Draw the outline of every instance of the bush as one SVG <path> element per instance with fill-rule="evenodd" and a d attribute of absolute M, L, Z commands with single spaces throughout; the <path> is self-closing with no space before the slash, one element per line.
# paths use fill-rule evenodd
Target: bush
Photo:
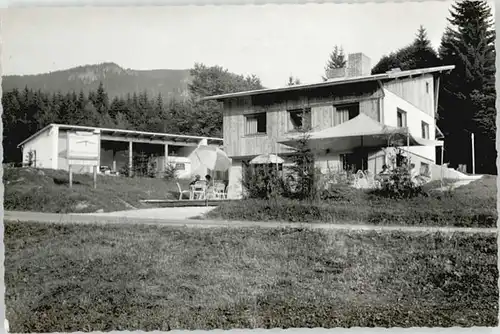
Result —
<path fill-rule="evenodd" d="M 157 167 L 157 163 L 154 155 L 148 155 L 142 152 L 134 156 L 133 168 L 135 176 L 155 178 L 158 172 Z"/>
<path fill-rule="evenodd" d="M 381 188 L 373 190 L 373 193 L 385 197 L 400 199 L 402 198 L 406 199 L 418 196 L 426 196 L 427 194 L 423 189 L 421 185 L 416 184 L 412 181 L 411 176 L 406 166 L 397 167 L 389 172 L 389 177 L 381 181 Z"/>
<path fill-rule="evenodd" d="M 284 180 L 274 169 L 262 169 L 255 172 L 250 169 L 248 169 L 245 174 L 242 183 L 246 193 L 246 197 L 256 199 L 268 199 L 280 197 L 290 197 L 292 191 L 289 183 Z"/>
<path fill-rule="evenodd" d="M 328 169 L 326 173 L 322 175 L 321 179 L 317 183 L 319 194 L 319 199 L 327 201 L 333 200 L 337 202 L 341 201 L 351 203 L 357 203 L 365 197 L 366 193 L 364 190 L 355 188 L 351 186 L 355 175 L 351 172 L 344 172 L 344 171 Z"/>
<path fill-rule="evenodd" d="M 321 173 L 315 166 L 315 158 L 309 144 L 310 134 L 304 129 L 299 129 L 300 137 L 297 142 L 297 146 L 291 156 L 291 159 L 293 163 L 290 169 L 290 174 L 293 178 L 292 182 L 294 191 L 294 196 L 292 197 L 302 200 L 314 200 L 318 198 L 319 192 L 320 177 Z"/>
<path fill-rule="evenodd" d="M 174 164 L 166 164 L 165 167 L 165 169 L 163 173 L 163 178 L 169 181 L 178 179 L 177 178 L 177 171 Z"/>
<path fill-rule="evenodd" d="M 279 172 L 272 165 L 261 168 L 257 167 L 257 171 L 253 168 L 247 169 L 242 180 L 244 190 L 246 191 L 246 197 L 256 199 L 268 199 L 281 197 L 312 201 L 319 198 L 321 186 L 321 173 L 315 166 L 315 161 L 313 152 L 309 147 L 309 135 L 307 131 L 299 130 L 301 136 L 298 142 L 298 146 L 290 157 L 292 164 L 286 171 L 286 178 L 281 177 Z"/>

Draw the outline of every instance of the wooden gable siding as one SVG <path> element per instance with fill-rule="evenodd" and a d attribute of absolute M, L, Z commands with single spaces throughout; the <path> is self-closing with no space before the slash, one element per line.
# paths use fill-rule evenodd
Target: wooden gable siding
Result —
<path fill-rule="evenodd" d="M 398 79 L 384 83 L 384 87 L 393 93 L 404 99 L 418 108 L 427 114 L 434 117 L 434 78 L 432 74 L 429 74 L 412 78 Z M 426 84 L 428 84 L 428 93 L 426 90 Z"/>
<path fill-rule="evenodd" d="M 316 131 L 335 126 L 335 105 L 339 104 L 359 102 L 360 106 L 360 111 L 379 121 L 379 100 L 382 95 L 375 83 L 364 83 L 345 87 L 319 89 L 290 93 L 273 94 L 251 97 L 237 98 L 228 100 L 224 102 L 223 133 L 225 149 L 229 156 L 236 157 L 246 157 L 269 153 L 275 153 L 279 154 L 288 153 L 292 151 L 289 147 L 276 143 L 290 131 L 288 110 L 306 108 L 311 108 L 311 115 L 312 129 Z M 265 111 L 267 115 L 267 134 L 245 135 L 245 116 Z"/>

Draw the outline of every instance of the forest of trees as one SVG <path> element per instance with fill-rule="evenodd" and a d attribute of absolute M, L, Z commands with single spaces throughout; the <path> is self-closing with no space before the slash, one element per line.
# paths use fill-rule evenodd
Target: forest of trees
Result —
<path fill-rule="evenodd" d="M 2 97 L 4 130 L 3 134 L 4 162 L 18 162 L 22 159 L 21 150 L 16 147 L 20 142 L 49 124 L 55 123 L 125 129 L 132 130 L 204 136 L 222 137 L 222 112 L 219 103 L 214 101 L 198 102 L 199 98 L 206 96 L 262 88 L 259 78 L 252 76 L 245 77 L 234 74 L 218 66 L 208 67 L 202 64 L 196 64 L 191 71 L 193 79 L 189 86 L 190 98 L 185 101 L 164 101 L 162 96 L 150 96 L 146 93 L 131 93 L 124 97 L 109 99 L 106 91 L 101 83 L 96 91 L 92 91 L 87 94 L 80 92 L 72 92 L 49 94 L 39 90 L 35 91 L 27 87 L 22 90 L 14 89 L 4 93 Z"/>
<path fill-rule="evenodd" d="M 470 172 L 471 164 L 470 133 L 475 135 L 476 173 L 496 174 L 496 151 L 495 147 L 496 129 L 495 50 L 494 45 L 495 35 L 491 10 L 487 2 L 466 0 L 454 3 L 450 9 L 449 25 L 444 33 L 438 51 L 432 48 L 424 27 L 420 27 L 414 40 L 406 46 L 381 58 L 372 70 L 372 74 L 382 73 L 397 67 L 405 70 L 445 65 L 455 65 L 455 69 L 442 77 L 440 88 L 437 123 L 445 136 L 445 161 L 455 168 L 458 164 L 467 164 Z M 192 81 L 189 87 L 190 98 L 185 101 L 163 100 L 162 96 L 150 96 L 146 93 L 131 93 L 123 97 L 110 99 L 101 83 L 98 89 L 87 94 L 80 92 L 69 92 L 50 94 L 40 91 L 34 91 L 29 88 L 4 92 L 2 97 L 4 130 L 4 162 L 21 161 L 21 153 L 17 146 L 21 141 L 50 123 L 59 123 L 185 134 L 222 137 L 222 115 L 220 103 L 213 101 L 199 102 L 199 97 L 263 88 L 258 77 L 236 75 L 219 66 L 208 67 L 202 64 L 196 64 L 191 71 Z M 336 46 L 327 61 L 325 71 L 345 65 L 344 48 Z M 291 76 L 287 85 L 299 84 L 300 80 Z"/>

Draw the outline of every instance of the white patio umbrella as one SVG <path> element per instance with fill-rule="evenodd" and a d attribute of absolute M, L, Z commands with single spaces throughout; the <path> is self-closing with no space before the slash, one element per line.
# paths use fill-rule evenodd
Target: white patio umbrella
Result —
<path fill-rule="evenodd" d="M 264 154 L 257 156 L 250 161 L 249 164 L 252 165 L 271 165 L 275 164 L 276 166 L 276 170 L 278 173 L 279 169 L 279 165 L 281 165 L 284 163 L 284 159 L 283 159 L 278 156 L 274 154 Z M 267 166 L 266 169 L 267 171 Z"/>
<path fill-rule="evenodd" d="M 232 161 L 227 155 L 227 154 L 218 147 L 212 146 L 201 145 L 196 148 L 194 152 L 197 157 L 202 165 L 213 171 L 219 171 L 223 172 L 228 170 L 231 167 Z"/>
<path fill-rule="evenodd" d="M 329 149 L 333 148 L 337 151 L 345 151 L 359 147 L 370 148 L 387 147 L 389 139 L 399 142 L 401 146 L 441 146 L 444 144 L 440 141 L 432 140 L 415 137 L 411 133 L 407 132 L 407 128 L 400 128 L 384 125 L 362 113 L 354 118 L 339 125 L 311 133 L 309 140 L 309 144 L 312 149 L 319 150 Z M 293 135 L 280 141 L 280 143 L 293 147 L 298 145 L 298 140 Z"/>
<path fill-rule="evenodd" d="M 278 156 L 274 154 L 264 154 L 256 157 L 252 159 L 249 163 L 252 164 L 282 164 L 284 163 L 284 159 L 283 159 Z"/>

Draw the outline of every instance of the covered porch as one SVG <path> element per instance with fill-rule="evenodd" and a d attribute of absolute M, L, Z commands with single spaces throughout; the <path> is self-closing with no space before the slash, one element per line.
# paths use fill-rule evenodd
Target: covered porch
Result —
<path fill-rule="evenodd" d="M 212 138 L 140 132 L 136 132 L 124 133 L 120 131 L 107 131 L 101 131 L 101 145 L 100 168 L 103 173 L 118 173 L 131 175 L 151 176 L 154 174 L 160 175 L 166 171 L 168 164 L 172 165 L 175 169 L 179 178 L 190 178 L 192 174 L 197 173 L 202 174 L 207 172 L 206 168 L 196 159 L 193 159 L 193 152 L 200 145 L 212 145 L 217 146 L 223 142 L 218 142 Z"/>
<path fill-rule="evenodd" d="M 321 170 L 331 170 L 351 172 L 366 171 L 375 174 L 379 173 L 384 165 L 390 165 L 389 156 L 397 149 L 403 151 L 418 168 L 425 167 L 435 163 L 435 147 L 442 146 L 442 141 L 433 140 L 421 138 L 411 133 L 407 127 L 395 127 L 384 125 L 362 113 L 352 119 L 337 126 L 319 131 L 314 131 L 303 134 L 293 134 L 281 139 L 279 143 L 295 148 L 305 144 L 309 147 L 316 157 L 317 165 Z M 428 156 L 411 151 L 416 147 L 432 147 L 432 154 Z"/>
<path fill-rule="evenodd" d="M 69 132 L 92 132 L 98 134 L 98 172 L 104 174 L 134 176 L 132 175 L 153 177 L 163 175 L 167 165 L 174 166 L 178 178 L 190 178 L 194 174 L 204 175 L 208 172 L 202 161 L 196 158 L 194 152 L 200 145 L 220 147 L 223 143 L 223 139 L 217 138 L 159 133 L 116 129 L 85 127 L 87 126 L 57 125 L 58 141 L 57 140 L 58 161 L 57 168 L 68 170 L 68 162 L 66 157 L 67 147 L 67 137 Z M 74 166 L 74 171 L 78 173 L 92 172 L 88 166 Z"/>

